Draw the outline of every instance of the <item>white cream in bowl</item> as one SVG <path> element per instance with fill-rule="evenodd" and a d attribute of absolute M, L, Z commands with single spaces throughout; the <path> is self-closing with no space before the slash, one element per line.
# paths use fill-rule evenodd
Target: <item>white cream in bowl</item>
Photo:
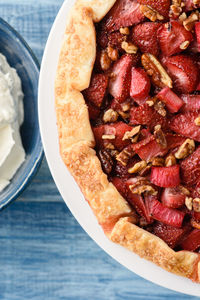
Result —
<path fill-rule="evenodd" d="M 15 69 L 10 67 L 5 57 L 0 53 L 0 192 L 7 186 L 14 175 L 25 159 L 25 152 L 22 145 L 20 133 L 19 131 L 24 119 L 23 100 L 23 94 L 21 85 L 21 81 Z"/>

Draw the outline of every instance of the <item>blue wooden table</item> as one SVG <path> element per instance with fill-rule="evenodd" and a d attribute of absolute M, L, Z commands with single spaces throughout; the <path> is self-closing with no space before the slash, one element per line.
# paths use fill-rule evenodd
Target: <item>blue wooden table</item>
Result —
<path fill-rule="evenodd" d="M 0 221 L 0 300 L 63 300 L 68 299 L 73 300 L 115 300 L 150 299 L 154 300 L 173 299 L 198 299 L 198 298 L 180 294 L 157 286 L 141 278 L 127 270 L 116 262 L 99 248 L 82 229 L 69 211 L 61 197 L 53 181 L 45 159 L 44 159 L 41 168 L 33 181 L 19 199 L 1 212 Z M 10 23 L 27 41 L 40 61 L 42 57 L 45 44 L 52 24 L 63 0 L 0 0 L 0 7 L 1 17 Z"/>

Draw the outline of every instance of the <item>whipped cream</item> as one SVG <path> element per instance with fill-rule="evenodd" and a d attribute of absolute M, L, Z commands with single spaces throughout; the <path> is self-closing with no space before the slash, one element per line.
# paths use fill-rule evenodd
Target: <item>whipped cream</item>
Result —
<path fill-rule="evenodd" d="M 7 186 L 14 175 L 25 159 L 25 152 L 22 145 L 20 133 L 19 131 L 24 119 L 23 100 L 23 94 L 21 85 L 21 81 L 15 69 L 10 67 L 5 57 L 0 53 L 0 192 Z"/>

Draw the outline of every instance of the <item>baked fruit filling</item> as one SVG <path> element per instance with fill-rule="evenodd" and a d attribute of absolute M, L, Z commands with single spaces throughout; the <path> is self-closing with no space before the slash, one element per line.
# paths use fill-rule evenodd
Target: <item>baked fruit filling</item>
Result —
<path fill-rule="evenodd" d="M 120 193 L 137 212 L 138 220 L 137 225 L 154 234 L 165 241 L 172 249 L 200 252 L 200 0 L 118 0 L 111 10 L 100 23 L 96 24 L 97 40 L 97 51 L 96 60 L 89 88 L 83 92 L 88 108 L 91 122 L 96 142 L 96 150 L 104 171 Z"/>

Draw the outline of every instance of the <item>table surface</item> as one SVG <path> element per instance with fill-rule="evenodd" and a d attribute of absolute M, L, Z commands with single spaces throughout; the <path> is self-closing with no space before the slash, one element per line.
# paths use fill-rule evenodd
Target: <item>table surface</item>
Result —
<path fill-rule="evenodd" d="M 0 225 L 0 300 L 7 300 L 63 300 L 68 299 L 73 300 L 115 300 L 150 299 L 154 300 L 173 299 L 198 299 L 198 298 L 181 294 L 162 288 L 143 279 L 121 266 L 98 247 L 84 231 L 71 214 L 60 195 L 51 176 L 45 157 L 40 169 L 32 182 L 19 198 L 7 208 L 1 212 Z M 51 27 L 63 0 L 0 0 L 1 17 L 11 24 L 25 39 L 41 62 L 44 47 Z"/>

